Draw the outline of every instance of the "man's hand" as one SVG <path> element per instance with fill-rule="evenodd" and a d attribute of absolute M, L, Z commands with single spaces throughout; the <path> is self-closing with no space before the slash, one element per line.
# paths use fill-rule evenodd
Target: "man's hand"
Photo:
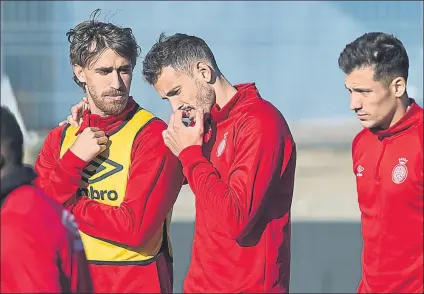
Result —
<path fill-rule="evenodd" d="M 108 138 L 106 137 L 104 132 L 99 130 L 99 128 L 91 127 L 86 127 L 83 131 L 78 137 L 74 144 L 70 149 L 74 154 L 80 158 L 88 163 L 97 156 L 97 155 L 105 150 L 107 146 Z"/>
<path fill-rule="evenodd" d="M 61 126 L 68 123 L 76 127 L 77 127 L 81 124 L 82 120 L 83 113 L 88 109 L 90 108 L 87 97 L 83 97 L 82 101 L 75 105 L 71 108 L 71 115 L 68 116 L 67 119 L 59 123 L 59 126 Z"/>
<path fill-rule="evenodd" d="M 203 144 L 203 125 L 204 113 L 202 109 L 198 109 L 196 113 L 196 119 L 194 127 L 187 127 L 183 124 L 182 119 L 182 111 L 178 110 L 171 115 L 169 124 L 167 130 L 163 131 L 162 135 L 166 146 L 172 151 L 172 153 L 178 157 L 181 151 L 186 148 L 190 146 Z"/>

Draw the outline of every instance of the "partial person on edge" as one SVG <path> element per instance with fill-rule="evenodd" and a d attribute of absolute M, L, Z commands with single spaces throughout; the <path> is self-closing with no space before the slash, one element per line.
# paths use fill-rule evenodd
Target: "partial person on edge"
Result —
<path fill-rule="evenodd" d="M 339 66 L 346 75 L 345 85 L 350 94 L 350 108 L 356 113 L 361 124 L 364 128 L 355 138 L 352 145 L 353 171 L 356 177 L 359 207 L 361 212 L 363 246 L 362 257 L 362 277 L 358 289 L 360 293 L 424 293 L 423 278 L 423 247 L 424 243 L 423 220 L 424 197 L 423 150 L 424 146 L 423 109 L 407 94 L 407 84 L 409 65 L 408 55 L 401 41 L 392 35 L 376 32 L 365 34 L 346 46 L 339 58 Z"/>
<path fill-rule="evenodd" d="M 0 193 L 1 219 L 0 225 L 1 239 L 0 253 L 1 252 L 0 293 L 92 293 L 91 279 L 85 254 L 78 230 L 71 214 L 33 185 L 32 183 L 36 176 L 32 168 L 23 165 L 23 135 L 15 117 L 8 109 L 1 107 L 1 155 L 0 159 L 1 173 L 1 189 Z"/>

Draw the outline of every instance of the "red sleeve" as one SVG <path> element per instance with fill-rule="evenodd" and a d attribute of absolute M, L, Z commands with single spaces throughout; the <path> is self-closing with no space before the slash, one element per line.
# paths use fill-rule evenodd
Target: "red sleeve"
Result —
<path fill-rule="evenodd" d="M 57 243 L 51 244 L 58 238 L 55 236 L 52 241 L 46 238 L 37 238 L 38 235 L 34 233 L 34 228 L 42 230 L 42 228 L 36 228 L 36 222 L 24 224 L 15 219 L 14 224 L 9 226 L 2 225 L 1 252 L 1 293 L 11 292 L 32 293 L 62 293 L 62 289 L 59 277 L 60 275 L 57 264 Z M 19 236 L 18 240 L 12 236 Z"/>
<path fill-rule="evenodd" d="M 62 216 L 73 216 L 57 204 L 28 185 L 27 187 L 22 188 L 8 199 L 7 212 L 2 215 L 1 232 L 1 292 L 42 293 L 91 293 L 92 289 L 89 271 L 82 244 L 75 225 L 69 226 L 68 218 Z M 26 202 L 22 203 L 23 198 Z"/>
<path fill-rule="evenodd" d="M 286 168 L 292 153 L 293 147 L 292 140 L 282 119 L 273 116 L 268 113 L 268 117 L 257 116 L 247 121 L 239 129 L 235 139 L 236 143 L 234 147 L 235 158 L 230 168 L 228 182 L 224 182 L 212 164 L 204 157 L 200 146 L 191 146 L 182 151 L 179 157 L 182 163 L 184 173 L 196 198 L 196 202 L 203 211 L 208 222 L 218 222 L 218 224 L 229 237 L 238 240 L 246 236 L 263 213 L 261 204 L 265 196 L 272 188 L 270 184 L 272 179 L 279 178 Z"/>
<path fill-rule="evenodd" d="M 62 285 L 63 289 L 71 288 L 64 292 L 79 293 L 93 293 L 92 285 L 90 273 L 82 241 L 79 234 L 77 225 L 72 214 L 65 210 L 62 210 L 62 223 L 66 228 L 67 238 L 62 238 L 61 255 L 62 260 L 61 265 L 63 270 L 68 277 L 68 285 Z"/>
<path fill-rule="evenodd" d="M 81 231 L 90 235 L 134 247 L 146 245 L 160 227 L 173 206 L 181 188 L 183 176 L 180 162 L 163 143 L 162 131 L 166 129 L 166 124 L 158 120 L 148 124 L 135 140 L 131 155 L 132 161 L 125 197 L 120 206 L 116 207 L 103 204 L 85 197 L 79 199 L 72 211 L 78 221 Z"/>
<path fill-rule="evenodd" d="M 418 127 L 418 134 L 420 143 L 420 147 L 419 152 L 421 155 L 420 160 L 417 162 L 419 163 L 420 179 L 422 179 L 422 185 L 424 185 L 424 143 L 424 123 L 422 120 L 420 124 Z"/>
<path fill-rule="evenodd" d="M 361 138 L 364 136 L 365 132 L 367 132 L 367 129 L 364 129 L 356 135 L 352 142 L 351 152 L 352 158 L 352 163 L 353 161 L 352 168 L 354 175 L 356 175 L 355 165 L 356 159 L 356 153 L 358 148 L 358 144 Z"/>
<path fill-rule="evenodd" d="M 35 171 L 37 174 L 34 184 L 44 191 L 48 195 L 60 203 L 63 204 L 74 196 L 80 184 L 82 172 L 87 163 L 75 155 L 69 149 L 61 159 L 60 156 L 61 137 L 65 127 L 59 127 L 50 131 L 38 156 L 35 165 Z"/>

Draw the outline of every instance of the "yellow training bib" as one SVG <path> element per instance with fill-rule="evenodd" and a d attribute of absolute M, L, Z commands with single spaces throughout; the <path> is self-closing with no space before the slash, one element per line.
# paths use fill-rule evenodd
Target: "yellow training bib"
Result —
<path fill-rule="evenodd" d="M 130 120 L 123 122 L 121 126 L 114 132 L 109 135 L 108 148 L 89 163 L 83 172 L 80 187 L 76 194 L 77 197 L 86 196 L 105 205 L 118 206 L 124 201 L 131 162 L 131 152 L 135 138 L 140 131 L 151 121 L 156 119 L 153 114 L 141 108 L 140 107 Z M 150 263 L 156 259 L 161 250 L 162 246 L 168 249 L 168 254 L 172 256 L 169 240 L 169 227 L 172 211 L 171 211 L 161 227 L 145 247 L 133 248 L 99 239 L 93 236 L 88 235 L 80 231 L 87 258 L 90 263 L 123 263 L 127 262 L 144 264 Z M 60 153 L 61 158 L 77 139 L 75 135 L 79 128 L 68 124 L 63 134 Z"/>

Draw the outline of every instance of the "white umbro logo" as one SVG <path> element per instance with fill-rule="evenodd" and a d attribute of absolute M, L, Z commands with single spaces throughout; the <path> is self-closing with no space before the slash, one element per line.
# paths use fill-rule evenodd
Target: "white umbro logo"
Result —
<path fill-rule="evenodd" d="M 357 168 L 356 176 L 358 177 L 362 177 L 363 175 L 364 167 L 361 165 L 360 164 Z"/>

